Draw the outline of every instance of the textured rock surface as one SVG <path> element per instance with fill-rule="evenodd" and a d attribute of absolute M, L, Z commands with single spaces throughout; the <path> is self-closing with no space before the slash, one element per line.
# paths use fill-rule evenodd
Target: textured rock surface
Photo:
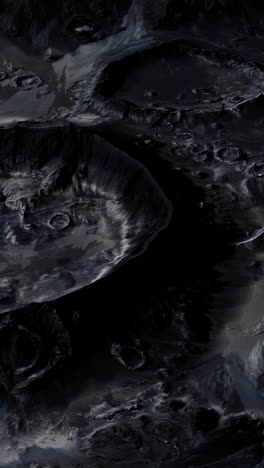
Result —
<path fill-rule="evenodd" d="M 0 468 L 171 468 L 214 467 L 263 468 L 264 363 L 263 358 L 263 223 L 264 156 L 263 151 L 263 27 L 264 9 L 259 2 L 207 0 L 202 2 L 165 0 L 141 1 L 40 2 L 0 0 L 0 239 L 0 303 L 7 312 L 0 314 Z M 103 268 L 118 259 L 120 238 L 133 247 L 119 267 L 96 282 L 78 282 L 89 261 L 64 266 L 66 251 L 72 263 L 83 250 L 84 239 L 72 231 L 75 224 L 88 226 L 95 242 L 89 247 Z M 47 271 L 43 259 L 32 269 L 23 301 L 18 294 L 26 269 L 19 269 L 18 250 L 29 256 L 43 251 L 43 243 L 50 248 L 55 242 L 57 271 Z M 97 193 L 88 207 L 79 204 L 77 214 L 73 198 Z M 8 249 L 9 275 L 3 270 L 5 245 Z M 103 249 L 98 239 L 100 233 L 106 243 L 114 239 L 115 245 Z M 64 240 L 71 232 L 71 248 L 62 249 Z M 125 211 L 127 233 L 119 216 Z M 107 203 L 110 219 L 101 215 Z M 117 210 L 112 208 L 113 199 L 119 203 Z"/>

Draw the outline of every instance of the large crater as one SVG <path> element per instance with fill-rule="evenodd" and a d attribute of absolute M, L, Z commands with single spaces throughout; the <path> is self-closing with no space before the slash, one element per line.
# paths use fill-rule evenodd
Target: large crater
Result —
<path fill-rule="evenodd" d="M 176 42 L 136 53 L 108 65 L 105 69 L 102 79 L 97 88 L 97 96 L 117 102 L 129 103 L 146 109 L 167 107 L 188 110 L 208 110 L 213 111 L 225 108 L 231 109 L 242 103 L 254 98 L 263 92 L 263 72 L 254 64 L 245 60 L 239 56 L 232 55 L 228 51 L 215 48 L 208 48 L 207 43 L 192 44 L 187 41 Z"/>
<path fill-rule="evenodd" d="M 0 240 L 1 244 L 0 283 L 0 311 L 4 312 L 32 303 L 52 300 L 83 287 L 101 278 L 130 258 L 141 253 L 160 230 L 168 224 L 171 212 L 170 204 L 155 181 L 143 166 L 130 157 L 100 138 L 75 128 L 45 129 L 20 128 L 10 130 L 2 130 L 0 148 Z"/>

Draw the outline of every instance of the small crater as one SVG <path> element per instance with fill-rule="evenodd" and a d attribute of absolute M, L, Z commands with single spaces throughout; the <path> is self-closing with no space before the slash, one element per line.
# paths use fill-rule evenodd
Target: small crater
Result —
<path fill-rule="evenodd" d="M 242 154 L 239 148 L 233 147 L 231 148 L 224 148 L 217 151 L 217 157 L 221 160 L 228 163 L 232 163 L 235 162 L 240 159 Z"/>
<path fill-rule="evenodd" d="M 131 370 L 136 370 L 140 369 L 145 366 L 146 361 L 146 357 L 143 351 L 137 347 L 133 346 L 122 345 L 120 344 L 114 343 L 111 348 L 111 352 L 112 356 L 116 358 L 119 363 Z"/>
<path fill-rule="evenodd" d="M 7 79 L 8 76 L 7 73 L 6 73 L 2 71 L 0 73 L 0 81 L 5 81 L 3 80 Z"/>
<path fill-rule="evenodd" d="M 230 104 L 238 104 L 242 102 L 243 101 L 243 97 L 236 95 L 234 96 L 229 97 L 225 100 Z"/>
<path fill-rule="evenodd" d="M 25 90 L 30 90 L 37 87 L 41 86 L 42 82 L 40 78 L 36 75 L 32 74 L 22 74 L 15 76 L 11 81 L 11 83 L 14 87 Z"/>
<path fill-rule="evenodd" d="M 187 133 L 180 133 L 174 136 L 171 140 L 171 144 L 174 148 L 175 147 L 183 145 L 190 146 L 194 141 L 194 137 L 191 133 L 185 132 Z"/>
<path fill-rule="evenodd" d="M 56 213 L 48 222 L 48 226 L 53 229 L 57 230 L 61 230 L 64 229 L 70 225 L 71 221 L 70 216 L 66 213 Z"/>

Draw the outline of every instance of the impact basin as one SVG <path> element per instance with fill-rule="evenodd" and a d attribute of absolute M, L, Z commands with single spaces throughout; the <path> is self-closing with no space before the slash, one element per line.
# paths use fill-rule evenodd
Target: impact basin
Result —
<path fill-rule="evenodd" d="M 0 240 L 1 244 L 0 259 L 0 312 L 6 312 L 36 302 L 50 301 L 86 286 L 108 274 L 124 262 L 144 251 L 148 244 L 169 222 L 171 214 L 171 205 L 151 175 L 142 165 L 101 138 L 90 134 L 85 130 L 69 127 L 53 128 L 30 128 L 18 127 L 11 130 L 2 130 L 0 148 Z"/>

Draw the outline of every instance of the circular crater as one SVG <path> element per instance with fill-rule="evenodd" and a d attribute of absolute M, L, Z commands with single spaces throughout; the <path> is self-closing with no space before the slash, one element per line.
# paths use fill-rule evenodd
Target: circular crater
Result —
<path fill-rule="evenodd" d="M 263 90 L 263 72 L 252 63 L 248 63 L 240 57 L 232 56 L 228 52 L 217 49 L 210 49 L 179 42 L 160 46 L 156 48 L 141 52 L 112 63 L 106 67 L 101 81 L 96 90 L 97 96 L 104 99 L 108 98 L 146 108 L 169 108 L 186 109 L 213 110 L 225 108 L 232 108 L 259 95 Z"/>
<path fill-rule="evenodd" d="M 14 87 L 25 90 L 30 90 L 36 87 L 37 87 L 41 86 L 42 82 L 40 78 L 36 75 L 32 74 L 28 73 L 30 74 L 21 74 L 17 75 L 12 78 L 11 83 Z"/>
<path fill-rule="evenodd" d="M 141 253 L 160 230 L 167 226 L 171 215 L 171 206 L 158 185 L 146 169 L 142 165 L 101 138 L 90 135 L 87 131 L 61 127 L 61 129 L 41 129 L 19 128 L 2 131 L 0 146 L 0 193 L 0 228 L 1 256 L 0 271 L 0 311 L 3 312 L 21 307 L 34 302 L 40 302 L 52 300 L 79 289 L 105 276 L 130 258 Z"/>

